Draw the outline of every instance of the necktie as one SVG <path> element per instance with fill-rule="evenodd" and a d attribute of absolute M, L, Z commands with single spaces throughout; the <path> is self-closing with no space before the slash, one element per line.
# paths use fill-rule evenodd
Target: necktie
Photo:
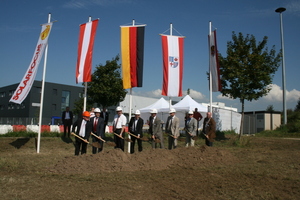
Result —
<path fill-rule="evenodd" d="M 94 127 L 94 131 L 96 134 L 97 128 L 98 118 L 95 118 Z"/>

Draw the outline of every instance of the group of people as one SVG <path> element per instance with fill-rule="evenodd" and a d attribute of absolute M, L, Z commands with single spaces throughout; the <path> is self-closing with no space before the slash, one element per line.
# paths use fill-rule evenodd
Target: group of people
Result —
<path fill-rule="evenodd" d="M 92 137 L 92 143 L 99 143 L 98 147 L 92 146 L 92 154 L 100 153 L 103 149 L 103 143 L 105 135 L 105 130 L 108 120 L 108 114 L 104 108 L 102 113 L 98 107 L 89 112 L 87 111 L 83 112 L 82 117 L 77 120 L 72 127 L 72 132 L 76 134 L 75 141 L 75 155 L 84 154 L 86 153 L 88 141 L 90 136 Z M 140 111 L 136 109 L 135 116 L 131 118 L 128 124 L 128 133 L 131 137 L 130 153 L 135 153 L 135 144 L 137 143 L 139 153 L 143 150 L 142 144 L 144 120 L 140 116 Z M 152 140 L 152 148 L 160 148 L 164 149 L 164 140 L 162 127 L 164 122 L 157 116 L 158 110 L 153 108 L 150 112 L 150 116 L 147 122 L 149 126 L 148 132 L 151 136 Z M 127 124 L 127 119 L 124 114 L 121 107 L 116 107 L 116 114 L 113 120 L 113 130 L 115 146 L 116 150 L 118 148 L 124 151 L 125 128 Z M 189 111 L 185 119 L 185 125 L 184 129 L 186 134 L 186 142 L 185 140 L 186 147 L 195 145 L 195 138 L 198 134 L 199 122 L 202 118 L 202 116 L 195 108 L 195 111 Z M 177 146 L 177 140 L 180 135 L 179 128 L 180 121 L 176 114 L 176 110 L 171 107 L 165 126 L 165 131 L 168 136 L 168 150 L 175 149 Z M 207 146 L 212 146 L 215 136 L 216 124 L 212 116 L 211 112 L 207 112 L 207 115 L 203 123 L 203 128 L 201 133 L 205 138 L 205 142 Z M 66 137 L 66 130 L 68 130 L 68 137 L 70 137 L 70 130 L 69 126 L 72 121 L 73 115 L 71 111 L 70 112 L 68 107 L 63 113 L 62 118 L 64 125 L 64 137 Z"/>

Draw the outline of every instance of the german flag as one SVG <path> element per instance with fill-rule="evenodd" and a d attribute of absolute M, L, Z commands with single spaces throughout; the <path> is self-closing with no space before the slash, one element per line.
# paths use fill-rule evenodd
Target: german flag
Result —
<path fill-rule="evenodd" d="M 143 70 L 144 48 L 144 35 L 145 25 L 139 26 L 121 26 L 121 58 L 122 66 L 123 88 L 128 89 L 134 87 L 142 87 L 143 77 Z"/>

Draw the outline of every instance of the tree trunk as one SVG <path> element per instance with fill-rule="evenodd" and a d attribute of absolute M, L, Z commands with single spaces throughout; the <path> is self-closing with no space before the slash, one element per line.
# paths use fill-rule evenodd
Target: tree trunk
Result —
<path fill-rule="evenodd" d="M 241 100 L 242 106 L 242 111 L 241 122 L 240 129 L 239 140 L 242 134 L 243 134 L 243 130 L 244 116 L 244 99 Z"/>

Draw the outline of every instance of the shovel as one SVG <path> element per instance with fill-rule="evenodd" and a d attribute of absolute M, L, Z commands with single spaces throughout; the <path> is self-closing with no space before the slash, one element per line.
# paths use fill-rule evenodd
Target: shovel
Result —
<path fill-rule="evenodd" d="M 116 146 L 116 144 L 111 142 L 108 142 L 103 139 L 95 134 L 91 132 L 91 134 L 100 140 L 107 144 L 111 146 Z"/>
<path fill-rule="evenodd" d="M 86 140 L 84 139 L 72 132 L 71 134 L 80 139 L 86 143 L 91 145 L 92 146 L 97 148 L 101 148 L 101 145 L 97 142 L 93 142 L 92 144 Z"/>
<path fill-rule="evenodd" d="M 136 138 L 144 141 L 148 141 L 148 138 L 142 137 L 144 138 L 140 138 L 133 134 L 129 132 L 128 133 L 128 134 Z"/>
<path fill-rule="evenodd" d="M 120 138 L 126 140 L 128 142 L 132 142 L 132 140 L 128 138 L 124 138 L 118 134 L 114 132 L 114 136 L 115 135 Z"/>
<path fill-rule="evenodd" d="M 167 135 L 173 138 L 178 140 L 179 141 L 186 141 L 182 138 L 177 137 L 177 138 L 174 136 L 170 134 Z"/>

